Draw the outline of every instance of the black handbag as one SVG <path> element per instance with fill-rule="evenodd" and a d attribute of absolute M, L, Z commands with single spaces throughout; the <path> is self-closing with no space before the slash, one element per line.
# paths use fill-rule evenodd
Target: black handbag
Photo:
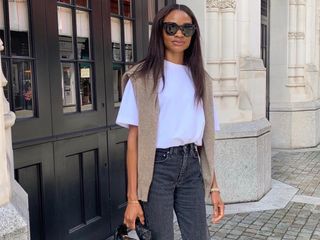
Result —
<path fill-rule="evenodd" d="M 150 230 L 146 225 L 142 225 L 142 224 L 139 220 L 138 218 L 136 221 L 136 229 L 135 229 L 138 236 L 140 240 L 152 240 L 152 235 Z"/>
<path fill-rule="evenodd" d="M 140 240 L 152 240 L 152 236 L 151 231 L 146 227 L 148 226 L 142 225 L 138 218 L 136 221 L 136 228 L 135 230 Z M 126 225 L 125 224 L 121 224 L 117 229 L 117 230 L 114 236 L 114 240 L 135 240 L 135 239 L 128 236 L 128 230 Z"/>
<path fill-rule="evenodd" d="M 114 240 L 135 240 L 135 239 L 128 236 L 128 232 L 127 227 L 125 224 L 121 224 L 117 229 L 114 235 Z"/>

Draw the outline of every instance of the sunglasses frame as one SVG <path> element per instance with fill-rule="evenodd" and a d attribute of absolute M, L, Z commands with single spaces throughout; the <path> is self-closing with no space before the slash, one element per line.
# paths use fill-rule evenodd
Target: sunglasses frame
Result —
<path fill-rule="evenodd" d="M 177 23 L 171 22 L 163 22 L 163 29 L 165 30 L 166 34 L 170 36 L 174 36 L 180 29 L 181 31 L 185 37 L 192 37 L 196 30 L 196 28 L 195 24 L 190 23 L 186 23 L 182 25 L 178 25 Z M 187 26 L 191 26 L 192 28 L 192 33 L 191 35 L 187 34 L 186 33 L 185 27 Z M 174 32 L 169 32 L 168 27 L 172 27 L 173 26 L 177 28 L 178 29 Z"/>

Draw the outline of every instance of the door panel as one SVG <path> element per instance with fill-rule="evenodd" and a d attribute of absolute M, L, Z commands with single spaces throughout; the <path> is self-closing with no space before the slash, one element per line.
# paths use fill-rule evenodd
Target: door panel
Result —
<path fill-rule="evenodd" d="M 53 160 L 53 150 L 51 144 L 43 144 L 38 146 L 18 149 L 14 151 L 15 165 L 15 178 L 28 194 L 30 219 L 31 236 L 32 240 L 41 240 L 45 239 L 52 234 L 52 229 L 54 213 L 54 210 L 52 206 L 54 206 L 54 178 L 53 171 L 54 173 Z"/>
<path fill-rule="evenodd" d="M 60 233 L 60 239 L 73 239 L 77 240 L 84 239 L 102 239 L 110 233 L 110 222 L 108 195 L 109 197 L 108 176 L 108 168 L 106 150 L 106 134 L 101 133 L 93 135 L 77 138 L 59 141 L 55 143 L 55 161 L 57 185 L 57 199 L 58 217 L 57 226 Z"/>
<path fill-rule="evenodd" d="M 110 194 L 112 198 L 111 205 L 111 229 L 115 229 L 117 225 L 123 222 L 124 211 L 126 206 L 127 197 L 126 192 L 127 187 L 126 184 L 126 158 L 127 136 L 127 130 L 122 128 L 117 129 L 113 129 L 108 131 L 108 150 L 110 173 Z"/>

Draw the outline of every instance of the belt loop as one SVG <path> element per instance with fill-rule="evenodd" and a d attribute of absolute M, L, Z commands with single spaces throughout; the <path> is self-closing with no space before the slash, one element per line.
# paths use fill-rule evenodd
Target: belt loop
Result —
<path fill-rule="evenodd" d="M 173 153 L 174 147 L 170 147 L 169 150 L 169 154 L 172 155 Z"/>

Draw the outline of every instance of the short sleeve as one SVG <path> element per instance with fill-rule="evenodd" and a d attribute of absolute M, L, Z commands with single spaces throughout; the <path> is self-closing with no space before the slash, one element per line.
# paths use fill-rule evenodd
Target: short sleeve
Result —
<path fill-rule="evenodd" d="M 116 123 L 116 124 L 121 126 L 127 128 L 130 126 L 128 125 L 133 125 L 138 126 L 138 110 L 135 97 L 131 80 L 129 80 L 126 85 L 123 95 L 119 111 L 117 116 Z"/>

